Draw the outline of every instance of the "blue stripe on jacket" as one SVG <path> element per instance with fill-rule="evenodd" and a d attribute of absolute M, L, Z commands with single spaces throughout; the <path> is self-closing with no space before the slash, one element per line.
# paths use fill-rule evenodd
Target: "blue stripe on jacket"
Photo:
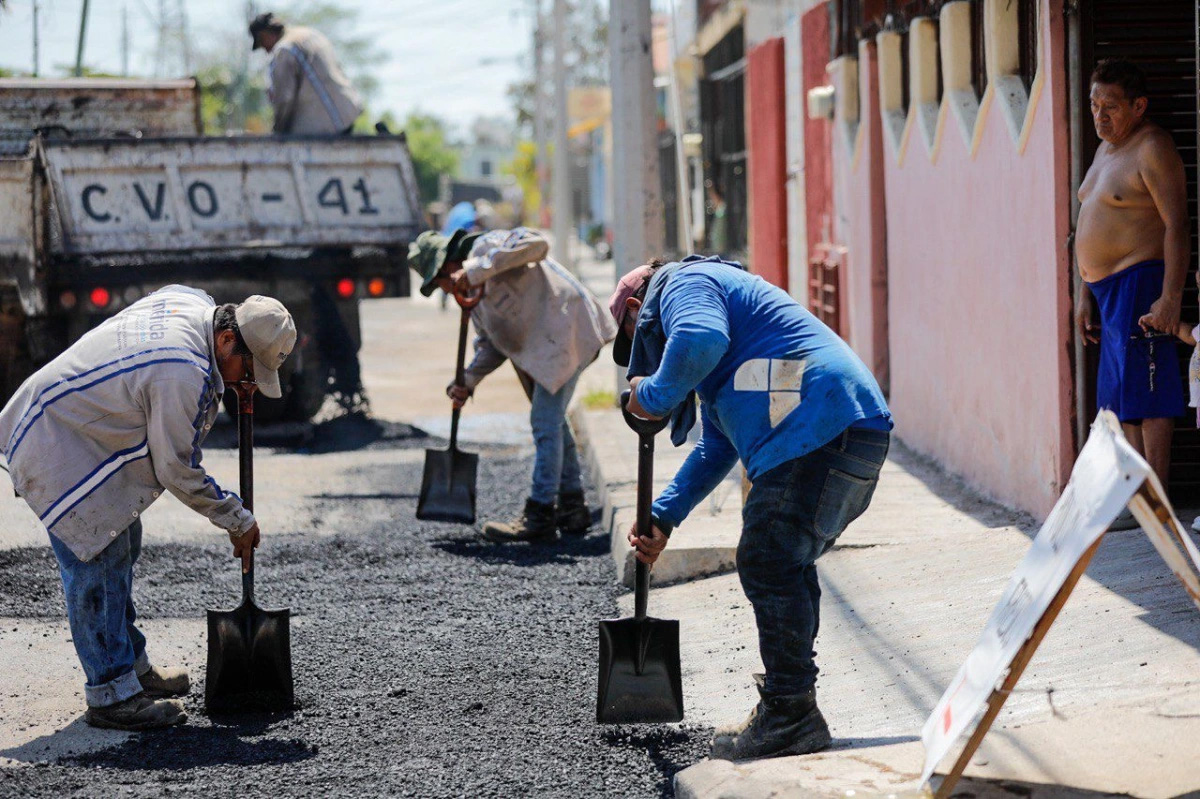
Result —
<path fill-rule="evenodd" d="M 121 464 L 102 480 L 68 506 L 56 514 L 54 512 L 58 505 L 105 468 L 114 462 L 147 446 L 149 440 L 145 440 L 132 447 L 116 452 L 98 465 L 83 478 L 58 498 L 39 518 L 46 524 L 47 528 L 51 527 L 55 524 L 64 516 L 120 470 L 126 464 Z M 147 452 L 137 458 L 130 459 L 127 463 L 148 456 L 149 452 L 147 447 Z M 54 519 L 47 521 L 50 515 L 54 515 Z"/>
<path fill-rule="evenodd" d="M 144 350 L 110 361 L 74 375 L 63 378 L 43 389 L 28 406 L 15 426 L 6 449 L 6 455 L 11 458 L 19 444 L 18 434 L 32 409 L 42 403 L 42 399 L 52 390 L 68 383 L 90 375 L 109 367 L 138 357 L 154 353 L 180 351 L 195 355 L 206 363 L 205 370 L 208 370 L 209 357 L 185 347 L 164 347 Z M 44 404 L 36 416 L 28 421 L 25 431 L 20 434 L 19 438 L 23 439 L 29 428 L 42 414 L 47 406 L 74 391 L 66 391 Z M 106 378 L 74 390 L 83 390 L 96 384 Z M 124 372 L 114 372 L 110 377 Z"/>

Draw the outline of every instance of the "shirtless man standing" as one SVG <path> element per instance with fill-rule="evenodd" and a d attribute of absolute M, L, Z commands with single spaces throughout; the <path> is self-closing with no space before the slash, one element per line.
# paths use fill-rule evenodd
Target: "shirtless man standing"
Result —
<path fill-rule="evenodd" d="M 1101 144 L 1079 190 L 1080 207 L 1074 248 L 1083 283 L 1076 309 L 1076 320 L 1085 343 L 1101 343 L 1097 388 L 1097 406 L 1117 413 L 1127 439 L 1146 459 L 1164 484 L 1167 480 L 1174 420 L 1184 412 L 1184 391 L 1175 345 L 1183 289 L 1190 257 L 1190 231 L 1184 166 L 1169 133 L 1147 118 L 1146 77 L 1136 65 L 1119 59 L 1099 62 L 1091 77 L 1091 112 Z"/>

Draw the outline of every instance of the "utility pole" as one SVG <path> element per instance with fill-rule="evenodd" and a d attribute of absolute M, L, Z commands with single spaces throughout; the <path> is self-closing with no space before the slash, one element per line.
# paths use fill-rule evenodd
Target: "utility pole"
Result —
<path fill-rule="evenodd" d="M 693 254 L 694 242 L 690 210 L 692 201 L 684 142 L 685 126 L 678 72 L 677 39 L 677 24 L 675 8 L 675 0 L 670 0 L 670 24 L 669 29 L 671 62 L 669 69 L 671 97 L 670 105 L 672 110 L 675 144 L 677 231 L 677 245 L 681 254 L 688 255 Z"/>
<path fill-rule="evenodd" d="M 35 78 L 39 76 L 40 68 L 39 39 L 39 0 L 33 0 L 32 11 L 32 32 L 33 36 L 32 41 L 33 65 L 32 74 Z"/>
<path fill-rule="evenodd" d="M 631 269 L 662 253 L 664 234 L 664 208 L 661 195 L 655 125 L 656 114 L 651 55 L 651 27 L 650 0 L 630 0 L 610 3 L 609 40 L 611 74 L 613 131 L 614 263 L 618 279 Z"/>
<path fill-rule="evenodd" d="M 185 0 L 177 0 L 178 34 L 181 40 L 185 75 L 191 76 L 193 69 L 193 55 L 187 14 Z"/>
<path fill-rule="evenodd" d="M 122 77 L 128 77 L 129 73 L 129 39 L 128 16 L 128 6 L 126 4 L 122 6 L 122 28 L 121 43 Z"/>
<path fill-rule="evenodd" d="M 82 76 L 83 68 L 83 57 L 86 34 L 86 29 L 89 7 L 89 0 L 83 0 L 81 14 L 79 35 L 77 46 L 76 61 L 74 69 L 74 75 L 78 77 Z"/>
<path fill-rule="evenodd" d="M 566 33 L 566 0 L 554 0 L 554 58 L 555 80 L 555 146 L 553 168 L 553 231 L 558 260 L 574 273 L 575 263 L 571 250 L 572 202 L 570 187 L 570 160 L 568 139 L 567 78 L 565 63 Z"/>
<path fill-rule="evenodd" d="M 539 226 L 545 226 L 545 211 L 548 195 L 546 183 L 547 167 L 546 161 L 547 141 L 547 124 L 543 88 L 545 79 L 544 72 L 544 23 L 541 0 L 534 0 L 534 80 L 533 84 L 534 100 L 535 177 L 539 195 L 538 219 L 535 224 Z"/>

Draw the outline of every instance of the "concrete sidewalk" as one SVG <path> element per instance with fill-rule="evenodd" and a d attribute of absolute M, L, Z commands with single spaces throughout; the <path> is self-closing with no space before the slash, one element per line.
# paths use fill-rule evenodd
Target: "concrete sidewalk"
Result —
<path fill-rule="evenodd" d="M 737 764 L 704 760 L 676 776 L 677 795 L 694 799 L 916 794 L 924 753 L 919 737 L 924 720 L 971 649 L 1038 526 L 1031 519 L 992 504 L 897 443 L 886 466 L 870 510 L 842 536 L 839 546 L 820 561 L 824 597 L 819 649 L 821 705 L 836 738 L 833 750 L 815 755 Z M 1111 793 L 1151 797 L 1179 796 L 1200 787 L 1200 614 L 1140 531 L 1110 534 L 974 760 L 959 791 L 977 795 L 1097 796 Z M 740 526 L 741 488 L 736 479 L 721 486 L 716 503 L 703 503 L 675 533 L 655 572 L 650 615 L 680 619 L 687 721 L 716 725 L 739 722 L 756 702 L 750 674 L 761 669 L 753 614 L 731 570 Z M 603 488 L 605 518 L 620 576 L 632 568 L 623 534 L 633 519 L 636 441 L 615 409 L 574 413 Z M 687 454 L 659 436 L 655 483 L 664 485 Z M 622 609 L 632 614 L 632 595 L 625 596 Z"/>

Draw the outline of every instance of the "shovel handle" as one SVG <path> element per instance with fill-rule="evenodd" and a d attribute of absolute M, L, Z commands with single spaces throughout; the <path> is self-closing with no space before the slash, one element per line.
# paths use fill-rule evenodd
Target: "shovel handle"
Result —
<path fill-rule="evenodd" d="M 483 299 L 484 291 L 484 287 L 480 286 L 473 291 L 468 293 L 460 293 L 456 290 L 453 294 L 456 303 L 464 310 L 468 311 L 474 308 Z"/>
<path fill-rule="evenodd" d="M 664 429 L 670 422 L 670 416 L 654 420 L 646 419 L 636 416 L 628 410 L 628 404 L 632 394 L 631 390 L 624 390 L 620 398 L 620 405 L 626 423 L 632 430 L 640 435 L 644 434 L 653 436 Z"/>
<path fill-rule="evenodd" d="M 625 390 L 621 397 L 621 405 L 627 424 L 639 434 L 637 484 L 636 523 L 640 535 L 652 530 L 651 508 L 653 497 L 654 438 L 656 433 L 664 428 L 668 420 L 644 420 L 631 414 L 627 408 L 630 392 Z M 644 619 L 647 614 L 650 568 L 647 564 L 635 559 L 635 619 Z"/>
<path fill-rule="evenodd" d="M 254 415 L 253 396 L 257 388 L 256 383 L 249 381 L 241 381 L 231 384 L 238 398 L 239 485 L 242 503 L 245 508 L 253 513 L 253 443 Z M 251 548 L 248 570 L 242 573 L 243 600 L 248 603 L 252 603 L 254 598 L 254 554 Z"/>
<path fill-rule="evenodd" d="M 469 306 L 458 302 L 462 307 L 457 352 L 457 356 L 455 376 L 455 386 L 465 386 L 465 369 L 464 365 L 465 359 L 468 324 L 470 319 L 470 310 L 482 296 L 482 291 L 479 295 Z M 457 438 L 460 414 L 460 409 L 455 407 L 452 411 L 450 442 L 450 447 L 452 451 L 457 448 Z M 455 294 L 456 302 L 460 297 Z"/>

